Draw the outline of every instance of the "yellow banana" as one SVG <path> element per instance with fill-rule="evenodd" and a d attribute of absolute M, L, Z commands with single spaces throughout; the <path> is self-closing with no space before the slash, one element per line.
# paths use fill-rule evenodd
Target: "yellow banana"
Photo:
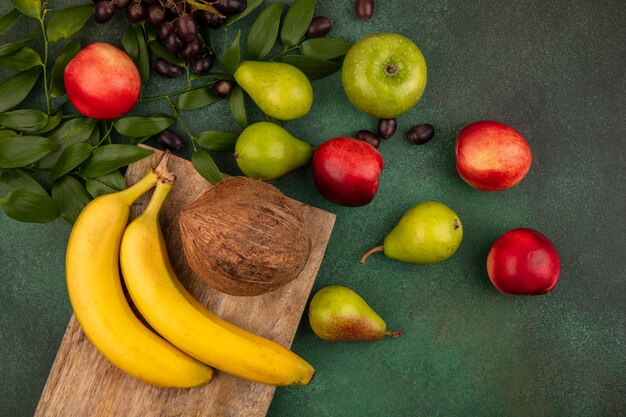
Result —
<path fill-rule="evenodd" d="M 122 239 L 120 258 L 124 280 L 133 301 L 143 316 L 159 334 L 189 355 L 213 367 L 245 379 L 271 385 L 304 385 L 309 383 L 314 374 L 314 369 L 304 360 L 289 350 L 276 343 L 233 325 L 215 315 L 194 299 L 181 284 L 170 263 L 158 219 L 158 215 L 164 201 L 172 186 L 166 182 L 159 181 L 151 200 L 145 211 L 128 226 Z"/>
<path fill-rule="evenodd" d="M 158 175 L 151 169 L 148 174 L 136 184 L 121 192 L 105 195 L 95 199 L 86 206 L 76 221 L 69 239 L 66 256 L 66 274 L 69 297 L 77 319 L 86 335 L 101 353 L 120 369 L 141 380 L 160 387 L 187 388 L 208 383 L 212 377 L 212 369 L 182 352 L 150 330 L 135 316 L 126 300 L 121 284 L 118 261 L 121 237 L 127 224 L 130 208 L 134 201 L 157 183 Z"/>

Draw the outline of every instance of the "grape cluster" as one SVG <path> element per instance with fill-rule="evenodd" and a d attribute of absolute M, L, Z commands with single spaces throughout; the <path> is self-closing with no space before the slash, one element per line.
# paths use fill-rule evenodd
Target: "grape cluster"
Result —
<path fill-rule="evenodd" d="M 156 38 L 169 52 L 188 64 L 193 72 L 200 74 L 208 72 L 213 64 L 213 58 L 211 52 L 200 35 L 200 29 L 203 25 L 213 29 L 221 27 L 228 15 L 236 14 L 244 11 L 247 6 L 247 0 L 219 0 L 208 2 L 199 0 L 199 2 L 211 8 L 212 12 L 193 7 L 184 0 L 93 0 L 97 2 L 94 12 L 94 20 L 99 23 L 107 23 L 113 18 L 116 9 L 124 10 L 128 20 L 133 23 L 145 22 L 155 26 Z M 172 78 L 180 76 L 184 72 L 182 68 L 162 58 L 157 58 L 154 62 L 153 68 L 155 72 L 163 76 Z"/>

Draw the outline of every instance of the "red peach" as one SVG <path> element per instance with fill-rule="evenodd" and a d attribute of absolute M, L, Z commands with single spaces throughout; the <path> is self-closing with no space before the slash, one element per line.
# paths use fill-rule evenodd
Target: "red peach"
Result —
<path fill-rule="evenodd" d="M 112 45 L 105 43 L 94 43 L 82 49 L 68 64 L 65 69 L 64 76 L 65 87 L 69 99 L 79 112 L 86 116 L 97 119 L 111 119 L 119 117 L 130 111 L 136 104 L 139 98 L 141 83 L 139 73 L 134 63 L 124 52 Z"/>
<path fill-rule="evenodd" d="M 338 137 L 325 142 L 316 149 L 312 161 L 313 175 L 315 183 L 319 191 L 330 200 L 337 204 L 356 207 L 365 205 L 372 201 L 378 190 L 379 177 L 384 167 L 383 159 L 379 152 L 371 145 L 361 140 L 345 137 Z"/>
<path fill-rule="evenodd" d="M 560 272 L 560 258 L 552 242 L 546 237 L 537 231 L 529 228 L 519 228 L 510 230 L 498 238 L 492 246 L 487 258 L 487 272 L 492 283 L 501 292 L 511 295 L 537 295 L 550 292 L 556 286 Z"/>
<path fill-rule="evenodd" d="M 475 188 L 486 191 L 500 191 L 510 188 L 522 180 L 529 171 L 532 160 L 531 150 L 525 138 L 516 130 L 504 124 L 493 121 L 480 121 L 471 124 L 462 129 L 455 144 L 456 165 L 458 173 L 466 182 Z"/>

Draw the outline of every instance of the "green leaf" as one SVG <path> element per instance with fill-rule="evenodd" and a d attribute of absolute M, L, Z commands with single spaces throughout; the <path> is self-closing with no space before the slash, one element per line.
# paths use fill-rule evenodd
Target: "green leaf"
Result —
<path fill-rule="evenodd" d="M 70 175 L 66 175 L 54 181 L 52 187 L 52 197 L 60 208 L 60 216 L 72 225 L 75 222 L 81 212 L 91 199 L 84 185 L 78 180 Z"/>
<path fill-rule="evenodd" d="M 176 105 L 179 109 L 186 110 L 198 109 L 215 103 L 220 100 L 214 93 L 212 87 L 205 87 L 186 92 L 182 94 L 177 98 Z"/>
<path fill-rule="evenodd" d="M 132 25 L 128 24 L 122 38 L 122 46 L 125 51 L 133 61 L 136 61 L 139 54 L 139 47 L 138 38 L 134 29 Z"/>
<path fill-rule="evenodd" d="M 93 147 L 87 143 L 77 143 L 70 146 L 62 153 L 53 169 L 51 173 L 51 179 L 54 180 L 63 176 L 84 162 L 91 154 Z"/>
<path fill-rule="evenodd" d="M 121 135 L 132 137 L 141 137 L 154 135 L 164 130 L 173 124 L 174 120 L 169 117 L 126 117 L 117 120 L 113 126 Z"/>
<path fill-rule="evenodd" d="M 179 59 L 174 55 L 169 52 L 163 45 L 156 41 L 152 41 L 148 43 L 148 46 L 153 53 L 157 56 L 162 58 L 176 65 L 181 66 L 185 65 L 183 61 Z"/>
<path fill-rule="evenodd" d="M 204 148 L 215 151 L 230 151 L 234 150 L 238 135 L 229 132 L 217 131 L 205 131 L 196 135 L 196 142 L 200 144 Z"/>
<path fill-rule="evenodd" d="M 37 19 L 41 16 L 42 4 L 41 0 L 11 0 L 12 4 L 23 14 L 29 17 Z"/>
<path fill-rule="evenodd" d="M 341 68 L 341 64 L 337 62 L 315 58 L 297 55 L 282 56 L 277 60 L 292 65 L 298 68 L 311 80 L 322 78 L 332 74 Z"/>
<path fill-rule="evenodd" d="M 13 168 L 25 166 L 38 160 L 51 152 L 59 145 L 52 139 L 39 136 L 18 136 L 4 139 L 0 143 L 0 168 Z"/>
<path fill-rule="evenodd" d="M 27 71 L 19 73 L 8 79 L 0 84 L 0 112 L 3 112 L 12 108 L 22 102 L 33 88 L 42 71 L 42 67 L 36 67 Z"/>
<path fill-rule="evenodd" d="M 198 30 L 205 44 L 205 45 L 213 55 L 215 54 L 215 50 L 213 46 L 211 34 L 212 30 L 211 28 L 205 25 L 201 25 Z"/>
<path fill-rule="evenodd" d="M 61 111 L 58 111 L 58 112 L 50 116 L 48 116 L 48 118 L 47 122 L 43 127 L 33 133 L 41 134 L 42 133 L 46 133 L 54 129 L 61 123 L 63 115 Z"/>
<path fill-rule="evenodd" d="M 239 65 L 240 59 L 240 50 L 239 45 L 241 30 L 239 30 L 233 42 L 230 47 L 225 53 L 220 63 L 220 67 L 222 71 L 228 74 L 234 74 L 234 73 Z"/>
<path fill-rule="evenodd" d="M 151 24 L 143 26 L 145 30 L 146 36 L 146 40 L 148 44 L 151 42 L 156 40 L 156 26 L 154 25 L 149 25 Z"/>
<path fill-rule="evenodd" d="M 34 132 L 40 130 L 47 124 L 48 118 L 47 114 L 37 110 L 29 109 L 25 109 L 21 110 L 17 110 L 9 112 L 0 113 L 0 125 L 7 128 L 25 132 Z"/>
<path fill-rule="evenodd" d="M 298 44 L 305 34 L 312 20 L 315 6 L 315 0 L 296 0 L 293 6 L 290 7 L 285 16 L 281 32 L 281 41 L 285 47 L 291 47 Z"/>
<path fill-rule="evenodd" d="M 1 130 L 0 131 L 0 141 L 3 139 L 10 137 L 18 136 L 16 132 L 11 130 L 3 129 Z"/>
<path fill-rule="evenodd" d="M 65 68 L 70 61 L 77 55 L 81 48 L 81 44 L 79 39 L 76 39 L 67 44 L 57 58 L 52 69 L 51 81 L 50 88 L 52 97 L 58 97 L 65 94 L 64 78 L 63 77 Z"/>
<path fill-rule="evenodd" d="M 94 4 L 88 4 L 55 11 L 52 15 L 47 26 L 47 37 L 50 42 L 54 42 L 59 40 L 68 38 L 78 32 L 93 15 L 94 8 Z"/>
<path fill-rule="evenodd" d="M 234 15 L 228 17 L 226 21 L 226 26 L 228 27 L 240 20 L 246 17 L 250 14 L 263 3 L 263 0 L 248 0 L 246 9 L 242 12 L 238 14 Z"/>
<path fill-rule="evenodd" d="M 48 137 L 55 140 L 59 147 L 58 149 L 47 156 L 37 163 L 38 168 L 47 169 L 54 167 L 62 153 L 70 146 L 76 143 L 86 142 L 90 140 L 92 132 L 99 130 L 94 128 L 96 125 L 96 120 L 88 118 L 76 118 L 63 123 L 56 129 L 51 132 Z"/>
<path fill-rule="evenodd" d="M 118 170 L 110 172 L 110 173 L 100 177 L 86 180 L 86 187 L 89 193 L 95 198 L 96 198 L 102 195 L 120 191 L 126 188 L 124 178 L 120 172 Z"/>
<path fill-rule="evenodd" d="M 25 190 L 44 195 L 48 195 L 45 189 L 34 178 L 24 171 L 20 169 L 11 169 L 0 172 L 0 187 L 7 193 L 19 189 Z"/>
<path fill-rule="evenodd" d="M 133 145 L 121 144 L 111 144 L 102 146 L 95 149 L 89 159 L 81 165 L 80 171 L 80 175 L 86 178 L 93 178 L 100 177 L 110 172 L 142 159 L 152 154 L 154 152 Z"/>
<path fill-rule="evenodd" d="M 22 15 L 19 10 L 14 9 L 9 12 L 1 17 L 0 18 L 0 34 L 6 32 L 11 26 L 17 22 L 17 21 Z"/>
<path fill-rule="evenodd" d="M 95 147 L 100 143 L 101 134 L 105 134 L 105 131 L 101 131 L 101 129 L 99 128 L 94 128 L 85 142 Z"/>
<path fill-rule="evenodd" d="M 4 56 L 0 56 L 0 65 L 5 67 L 14 71 L 24 71 L 38 65 L 43 65 L 39 54 L 31 48 L 25 47 L 9 55 Z"/>
<path fill-rule="evenodd" d="M 211 157 L 206 151 L 200 150 L 195 150 L 192 155 L 192 163 L 198 172 L 213 185 L 223 180 L 223 178 L 218 168 L 215 163 Z"/>
<path fill-rule="evenodd" d="M 248 56 L 254 60 L 262 60 L 272 49 L 276 41 L 280 24 L 281 15 L 284 4 L 280 3 L 275 3 L 264 10 L 257 18 L 252 26 L 248 36 L 247 45 Z"/>
<path fill-rule="evenodd" d="M 135 30 L 138 44 L 138 53 L 137 57 L 135 61 L 138 71 L 140 75 L 141 83 L 142 87 L 146 85 L 148 81 L 150 73 L 150 60 L 146 42 L 144 38 L 143 32 L 140 26 L 137 26 Z"/>
<path fill-rule="evenodd" d="M 230 107 L 233 118 L 238 125 L 243 128 L 248 126 L 244 98 L 244 94 L 242 88 L 238 86 L 234 88 L 232 93 L 230 97 Z"/>
<path fill-rule="evenodd" d="M 22 40 L 10 43 L 0 45 L 0 56 L 4 56 L 12 54 L 21 49 L 27 45 L 33 40 L 39 37 L 39 32 L 35 32 L 28 37 Z"/>
<path fill-rule="evenodd" d="M 352 42 L 339 38 L 328 38 L 325 37 L 321 38 L 315 38 L 304 41 L 299 48 L 301 53 L 306 56 L 315 58 L 326 59 L 333 59 L 345 55 L 352 45 Z"/>
<path fill-rule="evenodd" d="M 56 202 L 50 196 L 26 190 L 15 190 L 8 193 L 3 197 L 0 197 L 0 205 L 8 216 L 18 221 L 36 223 L 46 223 L 56 219 L 59 215 L 59 208 Z"/>

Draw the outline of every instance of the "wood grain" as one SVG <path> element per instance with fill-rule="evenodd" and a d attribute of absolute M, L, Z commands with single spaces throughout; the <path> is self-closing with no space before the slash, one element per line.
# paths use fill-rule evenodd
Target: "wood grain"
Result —
<path fill-rule="evenodd" d="M 74 316 L 72 316 L 35 413 L 35 417 L 67 417 L 71 416 L 100 417 L 197 417 L 201 416 L 244 417 L 265 416 L 275 391 L 275 387 L 249 382 L 216 370 L 213 381 L 205 386 L 187 390 L 165 389 L 153 387 L 123 373 L 102 356 L 84 335 Z M 297 279 L 271 293 L 253 297 L 237 297 L 221 293 L 208 287 L 195 278 L 185 263 L 178 225 L 178 215 L 180 208 L 202 195 L 212 186 L 198 174 L 189 162 L 173 156 L 169 166 L 178 179 L 162 210 L 161 221 L 172 263 L 182 282 L 201 303 L 230 322 L 275 341 L 286 347 L 290 347 L 324 254 L 336 218 L 333 214 L 296 202 L 304 215 L 306 227 L 311 236 L 312 250 L 307 264 Z M 139 180 L 162 153 L 155 150 L 154 155 L 130 166 L 126 176 L 127 183 L 131 184 Z M 147 205 L 151 192 L 135 203 L 130 216 L 135 217 Z M 305 387 L 287 387 L 286 389 L 308 389 Z"/>

